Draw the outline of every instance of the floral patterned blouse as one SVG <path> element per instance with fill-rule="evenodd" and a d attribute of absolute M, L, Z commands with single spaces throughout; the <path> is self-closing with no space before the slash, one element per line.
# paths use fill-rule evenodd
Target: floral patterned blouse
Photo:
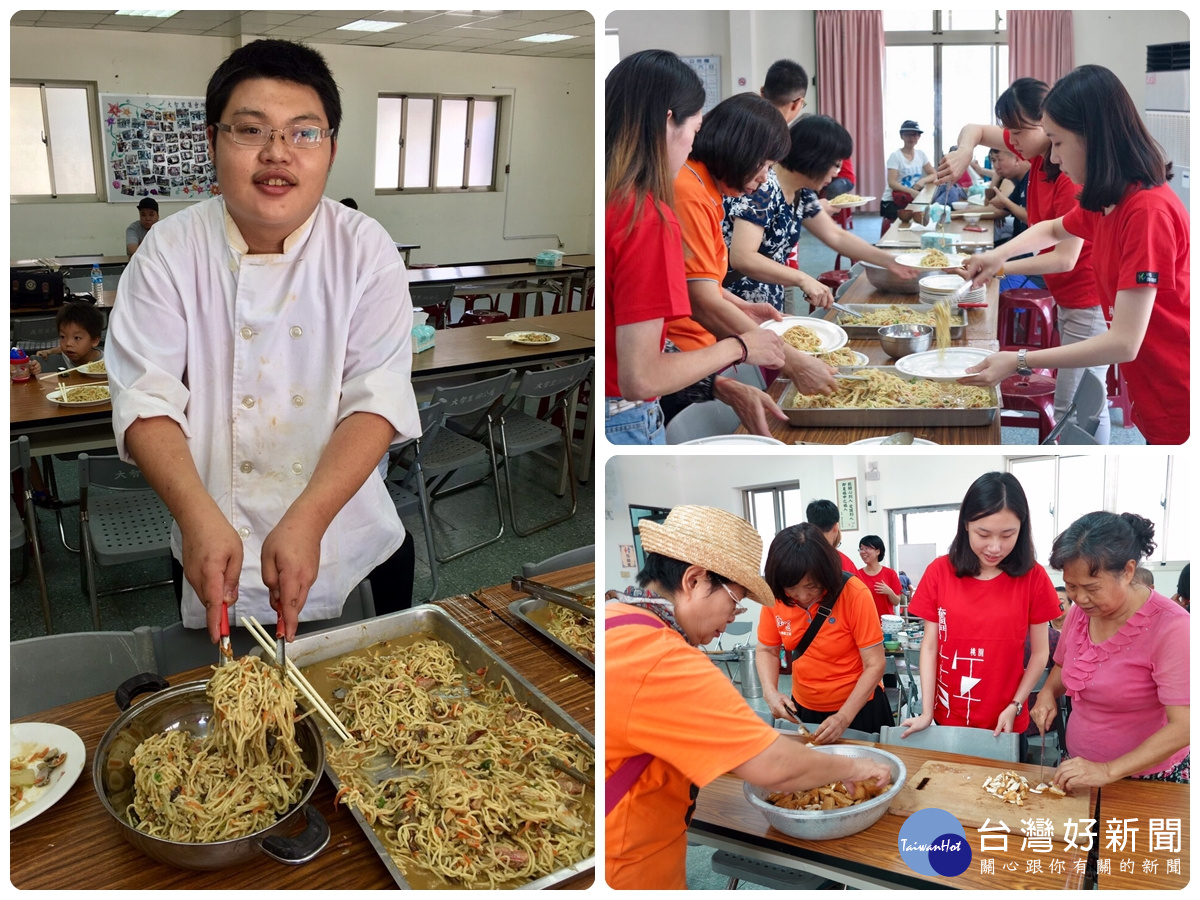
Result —
<path fill-rule="evenodd" d="M 817 193 L 807 188 L 800 189 L 793 204 L 787 202 L 773 169 L 770 169 L 766 182 L 754 194 L 724 198 L 725 214 L 722 226 L 726 245 L 731 244 L 734 219 L 744 219 L 764 229 L 759 253 L 783 265 L 789 265 L 789 259 L 799 240 L 802 220 L 812 217 L 821 211 Z M 761 282 L 731 270 L 725 286 L 734 294 L 749 302 L 766 302 L 783 312 L 785 285 Z"/>

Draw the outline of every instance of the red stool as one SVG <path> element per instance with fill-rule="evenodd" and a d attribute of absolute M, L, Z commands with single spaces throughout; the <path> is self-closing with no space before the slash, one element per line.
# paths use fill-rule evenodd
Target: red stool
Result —
<path fill-rule="evenodd" d="M 451 328 L 466 327 L 483 324 L 490 324 L 508 321 L 509 317 L 504 312 L 496 310 L 465 310 L 459 321 L 446 326 Z"/>
<path fill-rule="evenodd" d="M 1027 411 L 1037 413 L 1037 425 L 1040 443 L 1046 439 L 1055 424 L 1054 395 L 1056 379 L 1043 375 L 1034 374 L 1029 376 L 1013 375 L 1001 382 L 1001 391 L 1004 408 L 1001 415 L 1001 426 L 1030 427 L 1028 418 L 1009 414 L 1016 411 Z"/>
<path fill-rule="evenodd" d="M 1129 397 L 1128 390 L 1123 376 L 1118 365 L 1112 363 L 1107 370 L 1107 388 L 1109 406 L 1122 410 L 1123 426 L 1129 428 L 1133 427 L 1132 416 L 1133 401 Z"/>
<path fill-rule="evenodd" d="M 998 334 L 1001 350 L 1011 350 L 1023 348 L 1042 349 L 1058 346 L 1060 342 L 1056 327 L 1056 305 L 1052 296 L 1047 290 L 1019 288 L 1002 291 L 999 298 L 998 325 Z"/>
<path fill-rule="evenodd" d="M 849 208 L 845 208 L 834 213 L 831 218 L 844 230 L 853 230 L 853 224 L 852 220 L 853 210 Z"/>
<path fill-rule="evenodd" d="M 818 282 L 830 288 L 835 294 L 840 286 L 849 280 L 850 275 L 849 270 L 835 269 L 823 273 L 817 278 Z"/>

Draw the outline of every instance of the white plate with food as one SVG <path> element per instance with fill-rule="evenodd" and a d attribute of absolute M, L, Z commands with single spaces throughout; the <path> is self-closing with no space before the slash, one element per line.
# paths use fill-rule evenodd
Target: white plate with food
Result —
<path fill-rule="evenodd" d="M 105 360 L 101 359 L 81 366 L 76 370 L 82 375 L 90 378 L 107 379 L 107 374 Z"/>
<path fill-rule="evenodd" d="M 861 207 L 876 199 L 874 196 L 861 196 L 853 194 L 842 194 L 830 200 L 830 204 L 836 208 L 841 209 L 852 209 Z"/>
<path fill-rule="evenodd" d="M 847 347 L 843 347 L 833 352 L 817 354 L 822 360 L 835 367 L 842 366 L 864 366 L 869 364 L 869 357 L 865 354 Z"/>
<path fill-rule="evenodd" d="M 61 726 L 45 723 L 10 723 L 10 831 L 36 817 L 56 803 L 73 785 L 83 770 L 86 754 L 84 744 L 76 734 Z"/>
<path fill-rule="evenodd" d="M 61 406 L 78 407 L 96 406 L 111 402 L 111 397 L 108 384 L 62 387 L 46 395 L 47 399 L 51 402 Z"/>
<path fill-rule="evenodd" d="M 780 321 L 771 321 L 763 323 L 761 327 L 774 331 L 793 347 L 807 353 L 827 353 L 844 347 L 848 340 L 847 332 L 835 323 L 821 318 L 786 316 Z M 790 331 L 793 329 L 807 329 L 807 331 Z"/>
<path fill-rule="evenodd" d="M 512 342 L 526 345 L 537 346 L 557 342 L 560 340 L 560 336 L 550 333 L 535 331 L 523 331 L 519 332 L 509 332 L 503 336 Z"/>
<path fill-rule="evenodd" d="M 934 248 L 930 248 L 923 251 L 899 254 L 895 257 L 899 264 L 915 269 L 931 271 L 935 270 L 942 271 L 959 268 L 965 264 L 967 257 L 959 254 L 948 254 Z"/>
<path fill-rule="evenodd" d="M 896 360 L 894 365 L 897 370 L 907 375 L 933 381 L 950 382 L 966 376 L 966 369 L 983 361 L 992 355 L 993 351 L 967 347 L 950 347 L 943 351 L 932 350 L 911 354 Z"/>
<path fill-rule="evenodd" d="M 880 445 L 891 436 L 878 436 L 876 437 L 868 438 L 850 442 L 850 445 Z M 937 445 L 936 442 L 918 438 L 914 438 L 911 443 L 914 445 Z"/>
<path fill-rule="evenodd" d="M 773 438 L 755 435 L 732 435 L 720 435 L 694 439 L 682 443 L 688 445 L 779 445 L 783 447 L 784 443 Z"/>

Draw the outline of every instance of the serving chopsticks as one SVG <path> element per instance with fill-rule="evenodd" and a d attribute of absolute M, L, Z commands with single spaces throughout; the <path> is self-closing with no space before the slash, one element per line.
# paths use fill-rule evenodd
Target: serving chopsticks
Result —
<path fill-rule="evenodd" d="M 83 365 L 67 369 L 59 369 L 52 372 L 48 372 L 37 376 L 37 381 L 45 380 L 88 368 L 94 363 L 85 363 Z"/>
<path fill-rule="evenodd" d="M 353 738 L 332 709 L 320 696 L 290 659 L 286 659 L 286 671 L 289 678 L 314 709 L 343 740 L 352 742 Z M 276 652 L 275 643 L 257 619 L 252 616 L 240 618 L 240 622 L 255 639 L 272 662 L 276 661 Z"/>

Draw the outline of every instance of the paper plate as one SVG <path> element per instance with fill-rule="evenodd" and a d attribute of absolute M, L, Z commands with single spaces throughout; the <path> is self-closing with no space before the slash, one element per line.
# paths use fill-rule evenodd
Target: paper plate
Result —
<path fill-rule="evenodd" d="M 685 441 L 680 445 L 773 445 L 786 446 L 782 442 L 772 438 L 755 435 L 717 435 Z"/>
<path fill-rule="evenodd" d="M 896 369 L 904 374 L 929 380 L 943 382 L 952 382 L 966 375 L 966 369 L 981 362 L 993 354 L 993 351 L 967 347 L 951 347 L 944 350 L 944 362 L 938 350 L 931 350 L 912 354 L 896 360 L 894 364 Z"/>
<path fill-rule="evenodd" d="M 837 209 L 853 209 L 861 207 L 876 199 L 874 196 L 863 196 L 857 201 L 846 203 L 835 203 L 830 201 L 832 206 Z"/>
<path fill-rule="evenodd" d="M 64 390 L 69 391 L 73 389 L 77 390 L 83 387 L 93 387 L 76 385 L 65 389 L 61 388 L 46 395 L 46 399 L 57 405 L 71 407 L 88 407 L 106 404 L 111 402 L 111 396 L 102 399 L 78 401 L 70 401 L 63 399 L 62 395 Z"/>
<path fill-rule="evenodd" d="M 869 357 L 865 354 L 855 350 L 851 349 L 848 351 L 854 355 L 854 362 L 850 363 L 844 363 L 841 365 L 864 366 L 869 364 Z"/>
<path fill-rule="evenodd" d="M 509 332 L 503 336 L 515 343 L 523 344 L 533 346 L 540 346 L 560 341 L 560 336 L 553 334 L 544 332 L 532 331 L 524 331 L 520 332 Z"/>
<path fill-rule="evenodd" d="M 780 322 L 772 321 L 763 323 L 761 327 L 769 329 L 782 336 L 790 327 L 801 326 L 812 329 L 817 334 L 821 341 L 819 352 L 830 352 L 841 348 L 847 343 L 848 339 L 847 333 L 837 324 L 823 319 L 811 317 L 785 316 Z"/>
<path fill-rule="evenodd" d="M 850 445 L 878 445 L 888 438 L 888 436 L 879 436 L 850 442 Z M 918 438 L 913 438 L 912 445 L 937 445 L 936 442 Z"/>
<path fill-rule="evenodd" d="M 99 360 L 94 363 L 88 364 L 78 370 L 79 374 L 89 378 L 102 379 L 107 379 L 108 374 L 104 365 L 104 360 Z M 101 364 L 102 368 L 96 372 L 90 371 L 89 366 Z"/>
<path fill-rule="evenodd" d="M 924 266 L 919 263 L 925 254 L 925 250 L 921 252 L 900 254 L 895 258 L 899 264 L 916 269 L 927 271 L 945 271 L 952 269 L 959 268 L 965 264 L 967 257 L 959 254 L 945 254 L 949 260 L 946 266 Z"/>
<path fill-rule="evenodd" d="M 66 761 L 52 772 L 49 783 L 43 787 L 27 789 L 24 798 L 31 801 L 10 817 L 10 830 L 19 827 L 47 810 L 66 794 L 84 769 L 86 752 L 83 742 L 75 733 L 61 726 L 45 723 L 10 723 L 10 759 L 34 752 L 42 747 L 55 748 L 67 754 Z"/>

